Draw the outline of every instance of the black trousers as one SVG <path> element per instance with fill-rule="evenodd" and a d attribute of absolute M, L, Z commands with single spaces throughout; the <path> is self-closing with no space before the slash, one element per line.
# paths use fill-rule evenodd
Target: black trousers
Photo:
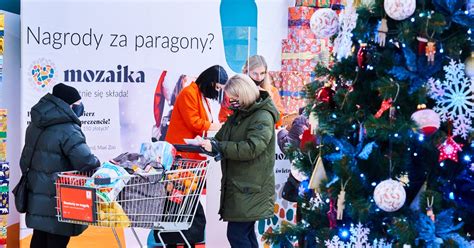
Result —
<path fill-rule="evenodd" d="M 58 235 L 38 230 L 33 230 L 33 234 L 32 239 L 30 244 L 30 248 L 66 248 L 69 242 L 70 238 L 69 236 Z"/>
<path fill-rule="evenodd" d="M 250 222 L 228 222 L 227 231 L 227 237 L 232 248 L 258 248 L 258 242 L 256 237 L 255 228 L 255 221 Z"/>

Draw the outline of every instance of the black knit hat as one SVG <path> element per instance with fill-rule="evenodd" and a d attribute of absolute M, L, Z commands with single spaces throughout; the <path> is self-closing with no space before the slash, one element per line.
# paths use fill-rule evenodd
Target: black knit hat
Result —
<path fill-rule="evenodd" d="M 76 102 L 81 99 L 81 97 L 79 93 L 74 87 L 68 86 L 62 83 L 59 83 L 53 87 L 53 95 L 61 99 L 69 105 L 70 105 Z"/>

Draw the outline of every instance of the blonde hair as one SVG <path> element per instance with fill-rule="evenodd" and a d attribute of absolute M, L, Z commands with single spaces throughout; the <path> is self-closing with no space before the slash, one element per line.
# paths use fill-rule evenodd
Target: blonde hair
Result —
<path fill-rule="evenodd" d="M 270 91 L 272 85 L 271 80 L 268 74 L 268 67 L 266 61 L 264 57 L 260 55 L 254 55 L 250 57 L 249 57 L 242 69 L 242 73 L 249 75 L 250 71 L 255 69 L 259 67 L 264 67 L 266 72 L 266 75 L 263 82 L 260 87 L 266 90 L 266 91 Z"/>
<path fill-rule="evenodd" d="M 224 90 L 227 95 L 231 97 L 238 97 L 240 105 L 245 109 L 253 105 L 260 96 L 259 88 L 255 84 L 250 77 L 244 74 L 236 74 L 229 79 L 225 85 Z"/>

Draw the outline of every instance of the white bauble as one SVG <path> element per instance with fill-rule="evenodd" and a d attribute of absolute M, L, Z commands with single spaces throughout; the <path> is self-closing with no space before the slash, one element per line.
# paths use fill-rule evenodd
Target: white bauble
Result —
<path fill-rule="evenodd" d="M 334 10 L 327 8 L 322 8 L 315 11 L 311 17 L 310 22 L 310 26 L 312 31 L 316 36 L 316 38 L 327 38 L 337 33 L 339 26 L 338 15 Z"/>
<path fill-rule="evenodd" d="M 398 21 L 403 20 L 409 17 L 415 12 L 416 6 L 416 0 L 384 0 L 384 8 L 387 15 L 391 18 Z"/>
<path fill-rule="evenodd" d="M 422 109 L 415 112 L 411 115 L 411 119 L 415 121 L 415 122 L 418 126 L 421 132 L 426 135 L 430 135 L 437 131 L 439 129 L 440 125 L 440 115 L 433 110 L 431 109 Z"/>
<path fill-rule="evenodd" d="M 406 194 L 405 190 L 400 182 L 390 179 L 383 181 L 377 185 L 374 191 L 374 199 L 377 206 L 381 209 L 387 212 L 393 212 L 398 210 L 404 205 L 406 198 Z"/>

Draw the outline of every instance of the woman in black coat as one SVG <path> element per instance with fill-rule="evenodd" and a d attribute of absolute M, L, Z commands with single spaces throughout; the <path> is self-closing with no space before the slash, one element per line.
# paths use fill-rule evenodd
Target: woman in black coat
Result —
<path fill-rule="evenodd" d="M 28 171 L 27 184 L 28 192 L 26 218 L 26 225 L 34 230 L 30 247 L 52 248 L 67 247 L 70 237 L 79 235 L 85 230 L 87 226 L 57 222 L 55 181 L 59 172 L 74 170 L 86 171 L 98 167 L 101 163 L 91 152 L 86 142 L 85 137 L 81 129 L 81 123 L 78 118 L 82 115 L 84 110 L 79 93 L 75 88 L 60 83 L 53 88 L 53 94 L 45 94 L 31 110 L 31 122 L 26 131 L 25 142 L 20 161 L 21 173 Z"/>

